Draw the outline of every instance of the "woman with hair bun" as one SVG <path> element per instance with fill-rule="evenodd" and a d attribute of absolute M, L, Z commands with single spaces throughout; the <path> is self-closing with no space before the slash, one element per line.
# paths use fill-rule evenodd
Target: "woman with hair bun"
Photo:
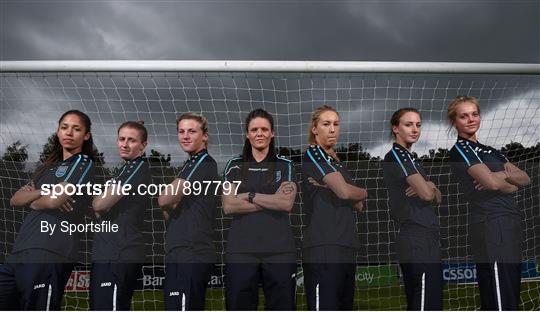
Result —
<path fill-rule="evenodd" d="M 480 105 L 476 98 L 468 96 L 458 96 L 448 105 L 447 116 L 451 124 L 457 131 L 458 137 L 449 154 L 453 174 L 459 182 L 460 189 L 469 204 L 469 235 L 476 265 L 482 310 L 518 310 L 520 302 L 521 270 L 523 231 L 521 223 L 522 214 L 515 200 L 514 194 L 519 188 L 530 184 L 530 179 L 526 173 L 513 164 L 498 150 L 479 142 L 477 133 L 480 127 Z"/>

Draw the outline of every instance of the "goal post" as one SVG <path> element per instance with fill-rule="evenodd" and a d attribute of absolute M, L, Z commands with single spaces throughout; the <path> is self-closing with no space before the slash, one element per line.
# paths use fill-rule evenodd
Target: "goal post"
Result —
<path fill-rule="evenodd" d="M 521 309 L 540 310 L 540 68 L 540 64 L 370 62 L 245 61 L 1 61 L 0 66 L 0 182 L 1 195 L 0 259 L 6 260 L 27 211 L 9 206 L 11 195 L 29 179 L 49 136 L 55 131 L 60 114 L 70 109 L 78 109 L 88 114 L 92 121 L 92 135 L 104 162 L 101 179 L 105 179 L 120 163 L 115 144 L 117 127 L 126 120 L 143 120 L 149 133 L 146 154 L 149 158 L 155 183 L 171 182 L 186 157 L 177 143 L 175 119 L 183 112 L 201 112 L 209 121 L 209 153 L 216 159 L 221 174 L 227 161 L 241 153 L 244 137 L 243 120 L 251 110 L 261 107 L 274 115 L 276 146 L 281 154 L 295 161 L 297 177 L 301 156 L 307 145 L 310 116 L 314 109 L 323 104 L 333 105 L 341 115 L 341 134 L 337 147 L 338 155 L 351 172 L 356 184 L 367 188 L 369 194 L 364 211 L 355 215 L 361 246 L 357 258 L 355 309 L 406 309 L 406 304 L 395 252 L 395 226 L 388 212 L 388 196 L 382 176 L 381 159 L 391 146 L 389 124 L 392 113 L 402 107 L 416 107 L 423 115 L 422 137 L 412 149 L 420 158 L 430 178 L 443 193 L 443 202 L 438 207 L 445 285 L 444 308 L 470 310 L 479 308 L 479 296 L 467 229 L 468 206 L 449 170 L 448 152 L 457 138 L 446 122 L 446 106 L 456 95 L 468 95 L 478 97 L 482 111 L 482 124 L 478 135 L 481 142 L 502 150 L 511 161 L 529 174 L 532 183 L 518 192 L 515 197 L 522 212 L 524 234 Z M 162 293 L 165 225 L 155 196 L 145 218 L 146 262 L 132 305 L 134 309 L 164 309 Z M 219 209 L 215 223 L 215 248 L 220 260 L 210 282 L 206 309 L 224 310 L 223 259 L 230 220 Z M 87 284 L 92 238 L 86 236 L 82 262 L 68 284 L 64 302 L 64 309 L 83 310 L 87 308 Z M 305 209 L 300 192 L 289 218 L 299 248 L 305 223 Z M 303 276 L 298 274 L 298 309 L 306 309 L 303 287 Z"/>
<path fill-rule="evenodd" d="M 512 63 L 432 62 L 362 62 L 340 61 L 247 61 L 243 60 L 231 61 L 185 61 L 163 60 L 159 61 L 151 60 L 125 60 L 97 61 L 88 60 L 84 61 L 0 61 L 0 68 L 2 72 L 266 72 L 327 73 L 331 72 L 340 73 L 435 73 L 449 74 L 451 73 L 468 74 L 540 74 L 540 64 Z"/>

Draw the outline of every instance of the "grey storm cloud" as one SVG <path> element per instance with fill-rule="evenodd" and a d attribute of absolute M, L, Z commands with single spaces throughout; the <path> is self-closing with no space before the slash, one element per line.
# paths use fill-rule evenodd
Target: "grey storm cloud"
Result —
<path fill-rule="evenodd" d="M 339 74 L 205 73 L 85 73 L 11 74 L 2 77 L 2 114 L 0 151 L 17 139 L 29 145 L 30 160 L 35 162 L 46 139 L 56 128 L 58 117 L 67 109 L 79 109 L 87 113 L 93 121 L 92 133 L 97 146 L 105 155 L 107 163 L 114 164 L 119 162 L 115 145 L 117 127 L 126 120 L 144 120 L 149 132 L 149 148 L 171 155 L 173 163 L 177 164 L 187 158 L 180 150 L 176 137 L 175 119 L 185 111 L 201 112 L 209 119 L 210 151 L 221 165 L 241 151 L 244 138 L 244 118 L 253 108 L 262 107 L 274 115 L 277 146 L 302 150 L 306 145 L 310 116 L 315 107 L 325 104 L 333 105 L 341 114 L 341 128 L 340 144 L 358 143 L 373 156 L 384 155 L 390 144 L 388 124 L 392 112 L 401 107 L 414 106 L 423 113 L 423 133 L 421 141 L 415 146 L 415 151 L 422 155 L 433 149 L 451 147 L 456 134 L 448 134 L 445 111 L 449 101 L 458 94 L 468 94 L 478 97 L 482 105 L 483 125 L 478 135 L 482 142 L 498 147 L 512 142 L 520 142 L 525 146 L 532 146 L 540 142 L 540 82 L 538 77 L 530 76 L 517 77 L 501 75 L 487 77 L 483 75 Z"/>
<path fill-rule="evenodd" d="M 540 5 L 538 1 L 264 1 L 8 1 L 2 1 L 2 25 L 1 36 L 3 60 L 30 59 L 262 59 L 287 60 L 415 61 L 518 62 L 538 63 L 540 59 Z"/>
<path fill-rule="evenodd" d="M 3 0 L 1 4 L 0 50 L 2 60 L 96 60 L 142 59 L 231 60 L 237 59 L 266 60 L 403 61 L 476 62 L 517 62 L 540 63 L 540 3 L 536 1 L 421 1 L 279 1 L 63 1 L 19 1 Z M 537 78 L 524 78 L 514 90 L 511 80 L 483 77 L 459 76 L 357 75 L 352 77 L 299 74 L 277 78 L 268 73 L 263 80 L 256 74 L 215 76 L 202 74 L 147 78 L 147 74 L 114 80 L 90 75 L 81 78 L 76 75 L 57 78 L 17 78 L 27 84 L 21 88 L 9 86 L 9 77 L 3 80 L 0 151 L 18 138 L 29 145 L 34 161 L 48 135 L 55 129 L 57 119 L 65 109 L 77 108 L 88 112 L 95 124 L 93 131 L 100 151 L 105 152 L 108 162 L 119 161 L 114 147 L 116 127 L 125 120 L 145 120 L 150 133 L 150 147 L 172 155 L 174 163 L 184 160 L 175 137 L 174 120 L 183 111 L 204 111 L 210 121 L 211 149 L 221 162 L 240 151 L 243 140 L 243 118 L 253 107 L 264 107 L 275 115 L 278 134 L 277 145 L 301 149 L 305 143 L 310 113 L 319 104 L 333 104 L 343 114 L 342 142 L 360 142 L 374 155 L 383 155 L 389 141 L 387 126 L 390 113 L 401 106 L 419 107 L 424 114 L 426 140 L 418 143 L 417 148 L 424 152 L 437 146 L 448 147 L 451 143 L 444 122 L 444 106 L 456 94 L 471 94 L 481 98 L 486 116 L 496 118 L 500 113 L 508 115 L 511 123 L 501 128 L 491 123 L 488 143 L 519 141 L 529 146 L 539 141 L 539 83 Z M 520 130 L 507 133 L 516 127 Z"/>

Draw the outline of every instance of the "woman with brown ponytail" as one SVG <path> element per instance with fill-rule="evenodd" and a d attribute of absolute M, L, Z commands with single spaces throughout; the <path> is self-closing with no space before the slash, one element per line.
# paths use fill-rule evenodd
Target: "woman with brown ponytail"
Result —
<path fill-rule="evenodd" d="M 433 182 L 429 181 L 424 169 L 411 150 L 412 146 L 420 139 L 422 122 L 420 112 L 413 108 L 403 108 L 398 110 L 392 115 L 390 124 L 392 136 L 395 140 L 390 151 L 385 155 L 383 165 L 384 180 L 388 190 L 390 213 L 397 225 L 399 231 L 396 238 L 396 248 L 398 260 L 402 271 L 408 310 L 442 310 L 443 286 L 441 258 L 439 236 L 439 224 L 436 212 L 436 205 L 441 203 L 441 193 Z"/>

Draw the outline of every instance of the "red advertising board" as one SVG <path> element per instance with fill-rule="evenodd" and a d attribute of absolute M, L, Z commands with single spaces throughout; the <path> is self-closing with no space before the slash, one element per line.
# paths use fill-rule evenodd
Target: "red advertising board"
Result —
<path fill-rule="evenodd" d="M 89 291 L 90 281 L 90 271 L 72 271 L 69 279 L 65 287 L 65 291 L 68 292 L 85 292 Z"/>

